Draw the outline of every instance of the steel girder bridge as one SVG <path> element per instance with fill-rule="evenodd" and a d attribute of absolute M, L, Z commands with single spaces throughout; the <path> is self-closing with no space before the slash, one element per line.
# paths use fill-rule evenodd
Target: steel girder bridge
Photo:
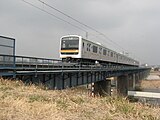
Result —
<path fill-rule="evenodd" d="M 41 84 L 45 84 L 48 88 L 53 89 L 63 89 L 77 86 L 82 85 L 99 82 L 100 81 L 105 81 L 107 77 L 108 78 L 111 77 L 128 76 L 135 77 L 134 79 L 142 79 L 147 76 L 150 70 L 150 68 L 137 67 L 133 67 L 124 65 L 116 64 L 103 64 L 105 65 L 96 64 L 84 63 L 86 64 L 80 63 L 67 63 L 60 61 L 62 60 L 52 59 L 41 58 L 31 57 L 20 56 L 4 55 L 0 55 L 0 76 L 1 76 L 5 78 L 14 78 L 19 79 L 26 83 Z"/>

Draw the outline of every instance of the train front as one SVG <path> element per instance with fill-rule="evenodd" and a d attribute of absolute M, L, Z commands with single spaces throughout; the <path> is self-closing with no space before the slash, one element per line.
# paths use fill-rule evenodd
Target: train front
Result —
<path fill-rule="evenodd" d="M 80 40 L 81 42 L 81 38 L 80 36 L 70 35 L 68 36 L 63 36 L 60 41 L 60 59 L 61 57 L 63 61 L 68 61 L 66 62 L 72 61 L 76 61 L 80 59 L 81 57 L 81 49 L 80 44 L 81 44 Z"/>

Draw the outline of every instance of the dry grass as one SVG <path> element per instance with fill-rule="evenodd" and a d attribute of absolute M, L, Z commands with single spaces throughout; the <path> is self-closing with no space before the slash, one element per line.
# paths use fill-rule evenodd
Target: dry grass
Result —
<path fill-rule="evenodd" d="M 141 85 L 142 88 L 144 89 L 148 88 L 146 89 L 160 89 L 160 80 L 142 80 Z"/>
<path fill-rule="evenodd" d="M 142 80 L 141 84 L 141 88 L 144 89 L 160 89 L 160 80 L 156 79 L 158 80 Z M 158 71 L 151 71 L 150 75 L 156 75 L 160 76 L 160 72 Z"/>
<path fill-rule="evenodd" d="M 16 81 L 6 80 L 0 79 L 0 120 L 129 120 L 127 119 L 134 120 L 160 120 L 160 108 L 155 108 L 143 105 L 139 103 L 129 103 L 125 98 L 105 97 L 104 98 L 98 97 L 89 97 L 87 92 L 81 89 L 75 89 L 65 90 L 59 91 L 45 90 L 39 87 L 33 86 L 35 85 L 25 86 L 21 81 Z"/>
<path fill-rule="evenodd" d="M 150 75 L 159 75 L 160 77 L 160 71 L 152 71 L 151 70 Z"/>

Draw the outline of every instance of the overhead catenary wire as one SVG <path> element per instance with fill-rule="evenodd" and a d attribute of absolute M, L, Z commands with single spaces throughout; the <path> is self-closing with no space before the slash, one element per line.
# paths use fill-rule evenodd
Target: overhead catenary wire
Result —
<path fill-rule="evenodd" d="M 37 9 L 50 15 L 68 24 L 78 29 L 84 31 L 82 32 L 88 33 L 88 31 L 84 30 L 86 29 L 80 28 L 80 27 L 69 22 L 65 20 L 64 19 L 57 16 L 52 13 L 49 12 L 39 7 L 38 7 L 35 5 L 31 3 L 24 0 L 20 0 L 31 6 Z M 92 34 L 93 35 L 95 36 L 96 35 Z M 96 37 L 97 37 L 98 36 L 96 36 Z"/>
<path fill-rule="evenodd" d="M 122 47 L 117 43 L 115 42 L 107 36 L 101 32 L 100 32 L 92 27 L 83 23 L 69 15 L 54 7 L 41 0 L 37 0 L 40 2 L 50 8 L 62 14 L 67 17 L 80 24 L 86 27 L 86 28 L 90 28 L 89 29 L 94 31 L 105 38 L 106 39 L 113 43 L 114 44 L 118 47 L 125 51 L 129 51 L 127 50 Z"/>
<path fill-rule="evenodd" d="M 115 42 L 106 35 L 103 33 L 90 26 L 83 23 L 73 17 L 58 9 L 52 6 L 41 0 L 37 0 L 44 5 L 45 5 L 50 8 L 58 12 L 67 17 L 80 24 L 84 26 L 89 29 L 94 31 L 105 38 L 106 39 L 113 43 L 114 45 L 120 48 L 121 48 L 124 53 L 132 53 L 128 51 L 130 50 L 127 50 L 117 43 Z M 140 58 L 136 56 L 139 60 Z M 87 34 L 89 33 L 87 32 L 86 32 Z"/>
<path fill-rule="evenodd" d="M 117 43 L 115 42 L 103 33 L 98 31 L 98 30 L 95 29 L 91 27 L 90 26 L 83 23 L 69 15 L 50 5 L 41 0 L 37 0 L 40 2 L 44 5 L 48 6 L 49 8 L 53 9 L 69 18 L 82 25 L 89 29 L 94 31 L 105 38 L 106 39 L 113 43 L 115 45 L 120 48 L 124 51 L 126 52 L 124 53 L 131 53 L 127 51 L 129 50 L 127 50 L 122 47 Z M 52 13 L 48 12 L 48 11 L 41 8 L 31 3 L 24 0 L 20 0 L 31 6 L 40 10 L 41 11 L 46 13 L 64 22 L 78 29 L 84 31 L 82 32 L 88 33 L 88 31 L 82 28 L 67 21 L 62 18 L 61 18 L 57 16 Z M 137 55 L 136 57 L 138 58 Z M 105 40 L 104 42 L 106 42 Z"/>
<path fill-rule="evenodd" d="M 42 11 L 43 12 L 44 12 L 52 16 L 53 17 L 54 17 L 68 24 L 69 24 L 74 27 L 83 31 L 83 32 L 87 32 L 87 31 L 69 22 L 51 13 L 45 10 L 40 8 L 41 7 L 38 7 L 35 5 L 31 3 L 24 0 L 22 0 L 22 1 L 31 6 Z"/>
<path fill-rule="evenodd" d="M 72 17 L 57 9 L 52 6 L 51 6 L 44 2 L 40 0 L 38 0 L 38 1 L 51 8 L 55 10 L 68 17 L 73 20 L 86 27 L 96 32 L 100 35 L 101 35 L 107 39 L 111 42 L 115 44 L 117 44 L 117 46 L 120 46 L 118 47 L 125 51 L 128 51 L 126 50 L 113 41 L 105 35 L 102 33 L 87 25 L 79 21 Z M 89 32 L 85 30 L 76 25 L 73 24 L 57 16 L 52 13 L 49 12 L 39 7 L 38 7 L 35 5 L 31 3 L 24 0 L 21 1 L 26 2 L 24 3 L 28 4 L 33 7 L 38 9 L 54 17 L 66 23 L 71 25 L 72 26 L 73 26 L 81 30 L 86 33 L 87 33 Z"/>

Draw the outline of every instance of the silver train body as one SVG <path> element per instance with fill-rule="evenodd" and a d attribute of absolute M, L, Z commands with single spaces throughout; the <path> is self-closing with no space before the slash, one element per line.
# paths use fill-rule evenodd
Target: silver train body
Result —
<path fill-rule="evenodd" d="M 94 62 L 98 61 L 100 63 L 116 63 L 133 66 L 139 66 L 139 62 L 133 59 L 122 54 L 116 52 L 112 50 L 105 47 L 104 46 L 85 39 L 80 36 L 76 35 L 69 35 L 61 37 L 60 44 L 60 58 L 62 58 L 62 60 L 71 61 L 77 61 Z"/>

